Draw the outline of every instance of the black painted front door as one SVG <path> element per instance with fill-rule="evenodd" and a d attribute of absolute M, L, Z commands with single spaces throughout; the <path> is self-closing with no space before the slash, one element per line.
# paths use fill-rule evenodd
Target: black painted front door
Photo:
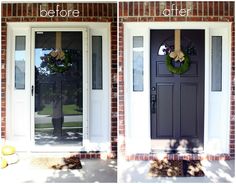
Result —
<path fill-rule="evenodd" d="M 181 30 L 181 50 L 189 55 L 191 64 L 189 70 L 183 74 L 172 74 L 167 68 L 165 62 L 166 56 L 169 52 L 174 50 L 174 30 L 151 30 L 151 41 L 150 45 L 151 51 L 151 83 L 150 87 L 151 95 L 150 93 L 151 109 L 151 138 L 154 140 L 169 140 L 169 149 L 172 150 L 176 150 L 180 148 L 190 151 L 196 150 L 201 147 L 203 147 L 204 123 L 204 44 L 205 34 L 204 30 Z M 172 64 L 178 67 L 182 64 L 173 61 Z M 175 143 L 170 145 L 170 140 L 173 143 L 173 139 Z"/>

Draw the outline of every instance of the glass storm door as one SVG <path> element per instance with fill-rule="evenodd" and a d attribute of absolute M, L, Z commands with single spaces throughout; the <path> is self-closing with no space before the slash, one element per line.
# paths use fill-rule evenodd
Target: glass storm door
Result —
<path fill-rule="evenodd" d="M 35 32 L 35 46 L 34 50 L 35 72 L 35 83 L 32 87 L 32 95 L 35 89 L 35 107 L 34 120 L 35 122 L 34 137 L 36 145 L 62 145 L 73 144 L 82 145 L 83 131 L 83 67 L 82 56 L 83 50 L 82 35 L 82 31 L 60 32 L 51 32 Z"/>

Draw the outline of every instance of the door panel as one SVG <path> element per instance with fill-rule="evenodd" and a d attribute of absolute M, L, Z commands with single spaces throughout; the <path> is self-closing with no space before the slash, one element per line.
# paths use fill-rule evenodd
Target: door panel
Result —
<path fill-rule="evenodd" d="M 172 137 L 173 135 L 173 99 L 171 98 L 173 95 L 173 84 L 159 84 L 157 87 L 158 92 L 159 90 L 158 97 L 157 114 L 157 121 L 160 122 L 157 127 L 158 135 L 161 137 Z"/>
<path fill-rule="evenodd" d="M 195 84 L 191 84 L 185 83 L 187 84 L 181 84 L 181 102 L 180 100 L 181 107 L 180 111 L 181 115 L 180 118 L 181 116 L 180 123 L 181 121 L 180 136 L 183 137 L 193 137 L 197 136 L 197 112 L 197 85 Z M 191 121 L 191 126 L 189 126 L 189 125 Z"/>
<path fill-rule="evenodd" d="M 151 137 L 153 140 L 165 140 L 166 144 L 162 148 L 176 149 L 180 146 L 182 139 L 186 143 L 184 149 L 191 150 L 194 148 L 199 148 L 203 146 L 204 120 L 204 36 L 204 30 L 181 30 L 181 49 L 189 55 L 191 64 L 189 69 L 186 73 L 179 75 L 175 75 L 168 71 L 165 64 L 166 54 L 174 50 L 174 30 L 151 30 L 151 91 Z M 171 62 L 175 67 L 179 67 L 181 62 Z M 175 140 L 175 146 L 171 146 L 170 141 Z M 152 101 L 156 95 L 156 101 Z"/>

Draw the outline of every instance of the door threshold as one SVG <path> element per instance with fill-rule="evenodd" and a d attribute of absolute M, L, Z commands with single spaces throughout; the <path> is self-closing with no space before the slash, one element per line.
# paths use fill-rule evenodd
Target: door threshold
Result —
<path fill-rule="evenodd" d="M 24 141 L 26 140 L 18 141 L 20 140 L 16 141 L 6 140 L 4 144 L 6 145 L 10 145 L 15 147 L 17 152 L 39 153 L 71 153 L 90 154 L 96 154 L 108 152 L 106 153 L 110 153 L 109 144 L 101 145 L 100 146 L 91 144 L 86 141 L 81 144 L 57 145 L 49 145 L 51 144 L 43 145 L 38 145 L 31 141 Z"/>
<path fill-rule="evenodd" d="M 77 152 L 31 152 L 23 151 L 21 152 L 17 152 L 17 154 L 21 157 L 29 157 L 27 156 L 34 157 L 68 157 L 74 155 L 72 154 L 77 154 Z"/>
<path fill-rule="evenodd" d="M 66 145 L 62 144 L 64 145 L 49 145 L 51 144 L 44 145 L 40 145 L 35 144 L 31 145 L 31 146 L 29 151 L 32 152 L 53 152 L 51 153 L 56 152 L 62 152 L 60 153 L 67 152 L 81 152 L 85 151 L 85 147 L 81 144 L 81 145 L 76 144 Z"/>
<path fill-rule="evenodd" d="M 34 143 L 26 141 L 8 141 L 4 144 L 9 145 L 11 145 L 15 147 L 17 152 L 52 152 L 78 152 L 85 151 L 85 147 L 81 145 L 35 145 Z"/>

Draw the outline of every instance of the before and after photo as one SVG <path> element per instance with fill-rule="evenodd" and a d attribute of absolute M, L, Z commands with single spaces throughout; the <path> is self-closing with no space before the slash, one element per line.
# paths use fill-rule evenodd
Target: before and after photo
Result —
<path fill-rule="evenodd" d="M 230 183 L 235 180 L 235 21 L 235 1 L 229 1 L 104 1 L 35 1 L 1 1 L 1 87 L 0 160 L 0 183 L 92 183 L 96 182 L 109 183 L 163 183 L 200 183 L 223 182 Z"/>

